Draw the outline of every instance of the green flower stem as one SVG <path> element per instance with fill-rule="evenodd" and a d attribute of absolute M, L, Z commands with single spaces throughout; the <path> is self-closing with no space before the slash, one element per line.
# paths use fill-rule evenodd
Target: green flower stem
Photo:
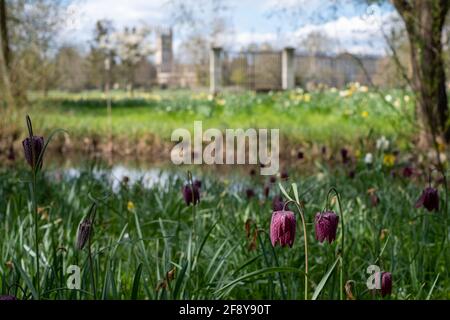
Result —
<path fill-rule="evenodd" d="M 39 301 L 40 297 L 40 260 L 39 262 L 40 254 L 39 250 L 38 227 L 38 218 L 39 220 L 36 198 L 36 171 L 34 168 L 32 171 L 32 200 L 34 220 L 35 243 L 36 265 L 36 280 L 37 298 Z"/>
<path fill-rule="evenodd" d="M 340 295 L 340 300 L 344 299 L 343 295 L 344 291 L 344 259 L 345 255 L 344 255 L 345 233 L 345 227 L 343 210 L 342 209 L 340 195 L 336 188 L 332 187 L 329 191 L 327 197 L 327 205 L 330 193 L 332 192 L 336 195 L 338 203 L 340 213 L 341 229 L 341 247 L 339 255 L 340 257 L 340 291 L 339 289 Z"/>
<path fill-rule="evenodd" d="M 293 200 L 289 200 L 284 204 L 283 211 L 284 211 L 288 204 L 292 202 L 293 204 L 294 202 L 296 206 L 300 215 L 303 228 L 304 241 L 304 245 L 305 267 L 305 273 L 304 271 L 305 276 L 304 283 L 305 281 L 304 292 L 304 299 L 308 301 L 308 246 L 307 235 L 306 224 L 305 220 L 304 215 L 303 205 L 298 203 L 297 202 Z"/>

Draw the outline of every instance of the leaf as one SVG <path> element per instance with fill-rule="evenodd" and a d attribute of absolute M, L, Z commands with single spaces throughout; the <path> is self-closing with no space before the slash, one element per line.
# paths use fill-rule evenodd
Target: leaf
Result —
<path fill-rule="evenodd" d="M 138 293 L 139 289 L 139 284 L 142 272 L 143 265 L 144 264 L 140 263 L 136 271 L 133 282 L 132 292 L 131 296 L 131 300 L 136 300 L 137 298 Z"/>
<path fill-rule="evenodd" d="M 37 291 L 33 284 L 31 279 L 30 278 L 25 272 L 22 268 L 19 263 L 15 262 L 14 261 L 14 266 L 17 267 L 18 270 L 21 275 L 24 279 L 25 282 L 27 286 L 30 290 L 34 299 L 37 300 L 38 300 L 39 296 Z"/>
<path fill-rule="evenodd" d="M 217 222 L 216 221 L 208 231 L 203 240 L 200 246 L 195 259 L 194 262 L 193 269 L 195 269 L 196 264 L 198 260 L 206 242 L 209 237 L 209 236 L 217 224 Z"/>
<path fill-rule="evenodd" d="M 59 132 L 63 132 L 68 133 L 66 130 L 62 129 L 57 129 L 53 131 L 52 131 L 49 136 L 42 150 L 36 163 L 36 168 L 40 168 L 41 163 L 42 163 L 45 152 L 50 141 L 52 140 L 53 136 Z"/>
<path fill-rule="evenodd" d="M 285 272 L 302 273 L 304 273 L 302 271 L 296 268 L 288 267 L 267 267 L 269 268 L 264 268 L 244 275 L 234 280 L 222 287 L 218 289 L 215 293 L 219 293 L 219 292 L 227 289 L 228 288 L 233 287 L 240 282 L 251 278 L 269 273 Z"/>
<path fill-rule="evenodd" d="M 188 266 L 188 262 L 186 260 L 181 270 L 178 277 L 177 276 L 176 282 L 173 293 L 173 298 L 176 298 L 181 287 L 182 282 Z"/>
<path fill-rule="evenodd" d="M 341 257 L 338 257 L 332 266 L 323 277 L 316 288 L 312 297 L 312 300 L 316 300 L 317 298 L 320 294 L 323 288 L 327 282 L 329 278 L 336 266 Z"/>
<path fill-rule="evenodd" d="M 439 272 L 438 275 L 437 275 L 435 280 L 426 298 L 426 300 L 430 300 L 431 297 L 435 287 L 439 278 L 440 274 Z"/>
<path fill-rule="evenodd" d="M 296 183 L 294 183 L 293 182 L 292 187 L 294 194 L 295 199 L 298 204 L 300 204 L 300 202 L 298 192 L 298 188 Z"/>
<path fill-rule="evenodd" d="M 279 185 L 278 183 L 280 189 L 287 199 L 291 201 L 294 201 L 289 195 L 284 188 L 280 182 Z"/>

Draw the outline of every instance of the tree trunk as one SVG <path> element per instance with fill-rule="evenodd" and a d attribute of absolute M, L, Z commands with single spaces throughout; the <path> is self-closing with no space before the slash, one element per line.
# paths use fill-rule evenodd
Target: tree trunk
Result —
<path fill-rule="evenodd" d="M 7 15 L 6 0 L 0 0 L 0 32 L 2 41 L 1 45 L 1 49 L 3 53 L 4 62 L 9 69 L 10 63 L 10 58 L 9 39 L 8 32 L 7 19 Z"/>
<path fill-rule="evenodd" d="M 442 33 L 446 15 L 450 7 L 449 0 L 429 0 L 425 1 L 419 0 L 409 2 L 400 0 L 395 0 L 394 4 L 402 17 L 405 23 L 409 39 L 411 51 L 411 59 L 413 71 L 413 89 L 417 96 L 417 114 L 419 122 L 423 130 L 420 139 L 420 145 L 424 147 L 428 147 L 434 144 L 436 138 L 440 137 L 443 141 L 450 142 L 450 128 L 447 124 L 449 117 L 448 103 L 446 89 L 446 78 L 442 47 Z"/>
<path fill-rule="evenodd" d="M 9 42 L 7 29 L 6 18 L 7 17 L 5 0 L 0 0 L 0 93 L 3 97 L 3 99 L 0 98 L 0 102 L 6 102 L 8 107 L 12 107 L 14 104 L 14 99 L 11 92 L 11 88 L 9 75 L 9 71 L 8 67 L 10 62 Z"/>

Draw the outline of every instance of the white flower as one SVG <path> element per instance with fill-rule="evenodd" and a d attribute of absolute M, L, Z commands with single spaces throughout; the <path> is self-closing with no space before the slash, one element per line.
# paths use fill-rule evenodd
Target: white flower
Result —
<path fill-rule="evenodd" d="M 387 102 L 391 102 L 393 98 L 392 97 L 391 95 L 387 95 L 386 94 L 385 99 Z"/>
<path fill-rule="evenodd" d="M 383 136 L 377 140 L 376 143 L 376 148 L 383 151 L 389 148 L 389 140 L 386 139 L 385 136 Z"/>
<path fill-rule="evenodd" d="M 410 97 L 407 95 L 404 96 L 404 100 L 407 104 L 410 100 Z"/>
<path fill-rule="evenodd" d="M 372 164 L 373 162 L 373 157 L 372 153 L 368 153 L 365 155 L 364 162 L 367 164 Z"/>

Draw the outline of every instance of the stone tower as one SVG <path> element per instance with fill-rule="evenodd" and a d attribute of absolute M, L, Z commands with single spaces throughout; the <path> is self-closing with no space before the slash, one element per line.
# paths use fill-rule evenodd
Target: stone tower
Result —
<path fill-rule="evenodd" d="M 165 86 L 169 85 L 171 75 L 173 71 L 173 34 L 172 29 L 160 29 L 157 34 L 157 43 L 156 58 L 157 74 L 158 84 L 161 86 Z"/>

